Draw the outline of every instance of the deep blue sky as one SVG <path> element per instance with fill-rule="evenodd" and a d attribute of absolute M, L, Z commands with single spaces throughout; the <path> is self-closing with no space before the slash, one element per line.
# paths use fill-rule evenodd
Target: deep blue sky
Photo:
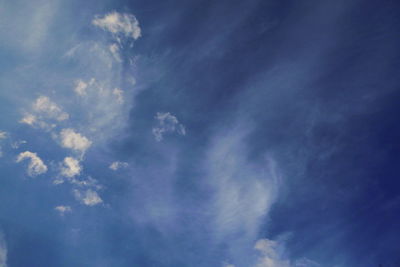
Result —
<path fill-rule="evenodd" d="M 341 267 L 400 267 L 400 195 L 399 190 L 400 126 L 398 117 L 400 113 L 400 5 L 399 1 L 323 0 L 180 1 L 176 0 L 128 1 L 0 0 L 0 267 L 52 266 L 181 267 Z"/>

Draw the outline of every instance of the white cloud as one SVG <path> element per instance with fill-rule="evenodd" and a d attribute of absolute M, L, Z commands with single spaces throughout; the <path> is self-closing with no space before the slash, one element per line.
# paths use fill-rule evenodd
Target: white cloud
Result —
<path fill-rule="evenodd" d="M 74 129 L 69 128 L 65 128 L 67 129 L 64 129 L 60 132 L 61 142 L 62 147 L 68 148 L 74 150 L 79 151 L 83 153 L 90 147 L 92 143 L 89 139 L 82 135 L 74 131 Z"/>
<path fill-rule="evenodd" d="M 61 216 L 64 216 L 66 212 L 67 213 L 72 212 L 72 210 L 70 206 L 64 206 L 63 205 L 55 207 L 55 210 L 58 211 Z"/>
<path fill-rule="evenodd" d="M 57 121 L 61 121 L 65 120 L 69 118 L 69 114 L 63 111 L 62 110 L 58 105 L 53 102 L 46 96 L 42 96 L 38 97 L 33 105 L 33 110 L 38 113 L 42 114 L 48 118 L 56 119 Z"/>
<path fill-rule="evenodd" d="M 7 138 L 7 133 L 3 131 L 0 131 L 0 140 L 3 139 Z"/>
<path fill-rule="evenodd" d="M 36 153 L 33 153 L 29 151 L 25 151 L 25 152 L 20 153 L 17 158 L 16 162 L 20 162 L 24 160 L 25 159 L 30 159 L 30 162 L 28 166 L 28 174 L 31 176 L 35 176 L 47 172 L 47 167 L 43 162 L 37 155 Z"/>
<path fill-rule="evenodd" d="M 111 169 L 115 171 L 121 168 L 124 168 L 128 166 L 128 163 L 124 162 L 117 161 L 113 162 L 112 162 L 109 167 Z"/>
<path fill-rule="evenodd" d="M 55 120 L 59 122 L 69 119 L 69 114 L 63 111 L 57 104 L 50 100 L 50 98 L 46 96 L 41 96 L 36 99 L 32 105 L 31 111 L 25 113 L 24 117 L 18 122 L 22 123 L 27 124 L 33 127 L 38 127 L 45 130 L 49 131 L 56 127 L 56 124 L 47 122 L 50 120 Z"/>
<path fill-rule="evenodd" d="M 23 123 L 33 126 L 34 124 L 37 120 L 36 116 L 35 116 L 32 114 L 27 114 L 18 122 Z"/>
<path fill-rule="evenodd" d="M 275 241 L 267 239 L 261 239 L 256 242 L 254 249 L 258 251 L 260 254 L 256 267 L 290 267 L 290 261 L 286 259 L 283 258 L 282 253 L 282 249 L 277 241 Z"/>
<path fill-rule="evenodd" d="M 74 91 L 79 95 L 86 95 L 86 89 L 88 85 L 84 81 L 80 80 L 77 80 L 76 83 L 76 87 L 75 85 Z"/>
<path fill-rule="evenodd" d="M 119 53 L 119 48 L 118 44 L 115 43 L 111 45 L 110 44 L 109 49 L 114 58 L 117 62 L 122 62 L 122 60 Z"/>
<path fill-rule="evenodd" d="M 80 174 L 82 168 L 80 165 L 78 160 L 72 157 L 65 157 L 63 163 L 61 167 L 61 175 L 65 176 L 66 177 L 71 178 L 75 176 Z"/>
<path fill-rule="evenodd" d="M 152 132 L 154 136 L 157 141 L 162 141 L 165 133 L 177 133 L 180 135 L 186 135 L 186 131 L 184 125 L 180 124 L 177 118 L 168 112 L 165 113 L 157 112 L 155 118 L 159 124 L 155 127 L 153 127 Z"/>
<path fill-rule="evenodd" d="M 93 78 L 87 82 L 83 81 L 84 80 L 79 79 L 75 81 L 75 85 L 74 89 L 75 93 L 79 95 L 79 96 L 83 96 L 87 95 L 87 91 L 88 87 L 93 85 L 95 83 L 95 79 Z"/>
<path fill-rule="evenodd" d="M 8 251 L 7 250 L 7 246 L 5 241 L 4 236 L 2 232 L 0 232 L 0 267 L 7 267 L 7 255 Z"/>
<path fill-rule="evenodd" d="M 114 34 L 123 34 L 127 37 L 131 37 L 136 40 L 141 36 L 141 30 L 139 26 L 139 23 L 135 16 L 128 14 L 115 12 L 107 13 L 104 17 L 97 16 L 92 20 L 93 25 L 97 26 Z"/>
<path fill-rule="evenodd" d="M 116 88 L 113 90 L 113 94 L 116 98 L 118 103 L 122 104 L 124 101 L 123 93 L 124 93 L 122 89 L 118 88 Z"/>
<path fill-rule="evenodd" d="M 82 203 L 88 206 L 93 206 L 99 204 L 103 202 L 101 198 L 99 196 L 97 192 L 90 189 L 87 190 L 82 192 L 76 189 L 73 192 L 76 199 Z"/>

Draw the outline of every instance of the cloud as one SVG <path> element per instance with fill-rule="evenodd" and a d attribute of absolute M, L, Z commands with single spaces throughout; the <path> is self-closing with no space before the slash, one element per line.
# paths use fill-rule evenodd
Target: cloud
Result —
<path fill-rule="evenodd" d="M 119 54 L 119 48 L 118 44 L 115 43 L 111 45 L 110 44 L 109 49 L 114 58 L 117 62 L 122 62 L 122 60 Z"/>
<path fill-rule="evenodd" d="M 3 139 L 7 138 L 7 133 L 3 131 L 0 131 L 0 140 Z"/>
<path fill-rule="evenodd" d="M 280 244 L 276 241 L 271 240 L 267 239 L 261 239 L 256 242 L 254 249 L 258 251 L 260 255 L 257 262 L 256 267 L 290 267 L 290 261 L 286 259 L 283 258 Z"/>
<path fill-rule="evenodd" d="M 26 124 L 33 126 L 34 124 L 37 120 L 36 116 L 35 116 L 32 114 L 27 114 L 18 122 Z"/>
<path fill-rule="evenodd" d="M 180 135 L 186 135 L 186 131 L 184 125 L 180 124 L 177 118 L 168 112 L 165 113 L 157 112 L 155 118 L 159 124 L 155 127 L 153 127 L 152 132 L 154 136 L 157 141 L 162 141 L 166 133 L 177 133 Z"/>
<path fill-rule="evenodd" d="M 318 263 L 307 258 L 303 258 L 296 260 L 294 264 L 294 267 L 318 267 L 322 266 Z"/>
<path fill-rule="evenodd" d="M 13 149 L 17 149 L 22 145 L 27 143 L 27 141 L 23 140 L 20 140 L 16 141 L 11 144 L 11 146 Z"/>
<path fill-rule="evenodd" d="M 47 120 L 54 120 L 58 122 L 64 121 L 69 119 L 69 114 L 63 111 L 57 104 L 50 100 L 50 98 L 46 96 L 40 96 L 33 103 L 30 111 L 25 113 L 24 117 L 18 122 L 25 124 L 27 124 L 33 127 L 38 127 L 45 130 L 49 131 L 57 126 L 55 123 L 51 123 Z"/>
<path fill-rule="evenodd" d="M 24 160 L 25 159 L 30 159 L 30 162 L 28 166 L 28 173 L 30 176 L 34 176 L 42 174 L 47 172 L 47 167 L 43 162 L 37 155 L 36 153 L 33 153 L 29 151 L 25 151 L 25 152 L 20 153 L 17 158 L 16 162 L 20 162 Z"/>
<path fill-rule="evenodd" d="M 62 121 L 67 119 L 69 118 L 69 114 L 63 111 L 62 110 L 58 105 L 53 102 L 46 96 L 41 96 L 36 99 L 36 100 L 33 105 L 33 110 L 38 113 L 42 114 L 46 117 L 50 118 L 55 119 L 58 121 Z"/>
<path fill-rule="evenodd" d="M 121 168 L 124 168 L 128 166 L 128 163 L 124 162 L 116 161 L 112 163 L 111 163 L 109 167 L 110 169 L 115 171 Z"/>
<path fill-rule="evenodd" d="M 97 16 L 93 19 L 92 23 L 96 26 L 117 35 L 122 34 L 126 36 L 126 37 L 130 37 L 136 40 L 141 36 L 141 30 L 139 26 L 139 22 L 134 15 L 123 13 L 122 14 L 114 11 L 105 15 L 103 17 Z"/>
<path fill-rule="evenodd" d="M 64 129 L 60 132 L 61 142 L 62 147 L 68 148 L 74 150 L 79 151 L 83 153 L 90 147 L 92 143 L 89 139 L 82 135 L 74 131 L 74 129 L 69 128 L 65 128 L 67 129 Z"/>
<path fill-rule="evenodd" d="M 93 206 L 99 204 L 103 202 L 101 198 L 99 196 L 97 192 L 90 189 L 89 189 L 85 191 L 80 191 L 76 189 L 73 192 L 76 199 L 82 203 L 83 204 L 89 206 Z"/>
<path fill-rule="evenodd" d="M 123 95 L 123 90 L 119 89 L 121 88 L 116 88 L 113 90 L 113 94 L 116 98 L 118 102 L 118 103 L 122 104 L 124 100 Z"/>
<path fill-rule="evenodd" d="M 82 168 L 80 165 L 78 160 L 72 157 L 66 157 L 63 162 L 62 166 L 61 167 L 61 175 L 65 176 L 66 177 L 71 178 L 75 176 L 80 174 Z"/>
<path fill-rule="evenodd" d="M 8 251 L 7 250 L 7 246 L 5 241 L 4 236 L 2 232 L 0 232 L 0 267 L 7 267 L 7 255 Z"/>
<path fill-rule="evenodd" d="M 63 205 L 55 207 L 55 210 L 58 211 L 61 216 L 64 216 L 66 212 L 67 213 L 72 212 L 72 210 L 70 206 L 61 206 Z"/>

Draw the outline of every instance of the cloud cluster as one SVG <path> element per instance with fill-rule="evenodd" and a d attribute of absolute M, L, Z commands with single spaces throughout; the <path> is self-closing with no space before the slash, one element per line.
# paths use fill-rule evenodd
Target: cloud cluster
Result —
<path fill-rule="evenodd" d="M 165 134 L 168 133 L 177 133 L 180 135 L 186 135 L 186 131 L 185 127 L 181 124 L 179 123 L 178 118 L 168 112 L 164 113 L 158 111 L 155 117 L 155 118 L 157 122 L 157 126 L 153 127 L 152 132 L 155 139 L 159 142 L 163 140 Z"/>
<path fill-rule="evenodd" d="M 93 206 L 99 204 L 103 202 L 97 192 L 91 189 L 86 189 L 88 190 L 83 191 L 76 189 L 73 191 L 75 198 L 83 204 L 89 206 Z"/>
<path fill-rule="evenodd" d="M 30 176 L 34 176 L 42 174 L 47 172 L 47 167 L 43 162 L 37 155 L 38 154 L 29 151 L 25 151 L 25 152 L 20 153 L 17 158 L 16 162 L 20 162 L 24 160 L 25 159 L 29 159 L 30 161 L 29 165 L 28 166 L 28 173 Z"/>
<path fill-rule="evenodd" d="M 32 105 L 31 111 L 27 112 L 20 121 L 20 123 L 27 124 L 34 127 L 38 127 L 47 130 L 51 130 L 57 125 L 53 122 L 60 122 L 69 119 L 69 114 L 65 111 L 48 97 L 46 96 L 41 96 L 36 99 Z"/>
<path fill-rule="evenodd" d="M 121 34 L 125 35 L 126 37 L 130 37 L 136 40 L 141 36 L 141 30 L 139 26 L 139 22 L 134 15 L 123 13 L 119 13 L 114 11 L 103 16 L 97 16 L 93 19 L 92 23 L 96 26 L 108 31 L 116 35 Z"/>

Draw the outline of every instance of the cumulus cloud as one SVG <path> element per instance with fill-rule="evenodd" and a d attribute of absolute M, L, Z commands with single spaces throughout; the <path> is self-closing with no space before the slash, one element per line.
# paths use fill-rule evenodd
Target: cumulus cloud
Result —
<path fill-rule="evenodd" d="M 162 141 L 166 133 L 177 133 L 180 135 L 186 135 L 186 131 L 184 125 L 180 124 L 177 118 L 168 112 L 164 113 L 158 111 L 155 117 L 157 121 L 158 125 L 155 127 L 153 127 L 152 132 L 154 136 L 157 141 Z"/>
<path fill-rule="evenodd" d="M 71 178 L 75 176 L 80 174 L 82 168 L 80 165 L 78 160 L 72 157 L 65 157 L 63 163 L 61 167 L 61 175 L 65 176 L 66 177 Z"/>
<path fill-rule="evenodd" d="M 117 161 L 113 162 L 112 162 L 109 167 L 110 169 L 115 171 L 121 168 L 124 168 L 128 166 L 128 163 L 124 162 Z"/>
<path fill-rule="evenodd" d="M 27 114 L 18 122 L 26 124 L 33 126 L 34 124 L 37 120 L 36 116 L 35 116 L 32 114 Z"/>
<path fill-rule="evenodd" d="M 68 148 L 83 153 L 90 147 L 92 143 L 89 139 L 82 135 L 74 131 L 74 129 L 68 128 L 64 129 L 60 132 L 61 143 L 62 147 Z"/>
<path fill-rule="evenodd" d="M 53 102 L 46 96 L 41 96 L 36 99 L 36 100 L 33 105 L 33 110 L 38 113 L 43 115 L 49 118 L 56 119 L 57 121 L 61 121 L 65 120 L 69 118 L 69 114 L 63 111 L 58 105 Z"/>
<path fill-rule="evenodd" d="M 28 173 L 30 176 L 34 176 L 42 174 L 47 172 L 47 167 L 43 162 L 37 155 L 38 154 L 29 151 L 25 151 L 25 152 L 20 153 L 17 158 L 16 162 L 20 162 L 24 160 L 25 159 L 29 159 L 30 161 L 29 165 L 28 166 Z"/>
<path fill-rule="evenodd" d="M 60 122 L 69 119 L 69 115 L 66 111 L 65 113 L 62 108 L 52 101 L 51 101 L 49 97 L 45 96 L 39 96 L 34 102 L 30 111 L 25 113 L 21 120 L 19 121 L 20 123 L 27 124 L 33 127 L 38 127 L 45 130 L 49 131 L 57 126 L 55 123 L 48 121 L 54 121 Z"/>
<path fill-rule="evenodd" d="M 103 202 L 101 198 L 99 196 L 97 192 L 90 189 L 86 190 L 87 191 L 82 191 L 75 189 L 73 192 L 76 199 L 82 203 L 83 204 L 89 206 L 93 206 L 99 204 Z"/>
<path fill-rule="evenodd" d="M 99 27 L 116 35 L 121 34 L 125 35 L 126 37 L 130 37 L 136 40 L 141 36 L 141 30 L 139 26 L 139 22 L 134 15 L 123 13 L 119 13 L 114 11 L 103 16 L 96 16 L 92 21 L 93 25 Z"/>
<path fill-rule="evenodd" d="M 7 267 L 7 246 L 5 241 L 4 236 L 2 232 L 0 232 L 0 267 Z"/>
<path fill-rule="evenodd" d="M 64 206 L 63 205 L 55 207 L 55 210 L 62 216 L 64 216 L 66 212 L 67 213 L 72 212 L 72 210 L 70 206 Z"/>

